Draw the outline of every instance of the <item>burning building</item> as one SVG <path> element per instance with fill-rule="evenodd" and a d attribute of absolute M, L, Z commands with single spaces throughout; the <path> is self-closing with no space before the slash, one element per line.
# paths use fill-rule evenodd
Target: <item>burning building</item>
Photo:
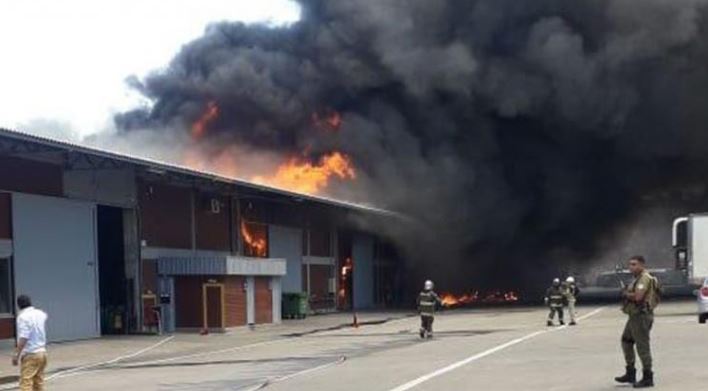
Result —
<path fill-rule="evenodd" d="M 14 296 L 24 293 L 32 296 L 35 303 L 50 314 L 52 322 L 49 338 L 55 341 L 93 337 L 105 334 L 151 330 L 198 329 L 221 330 L 237 326 L 276 323 L 281 319 L 281 294 L 286 293 L 306 294 L 314 311 L 391 306 L 397 259 L 381 249 L 387 246 L 383 237 L 357 222 L 361 220 L 398 218 L 384 210 L 227 178 L 178 166 L 0 129 L 0 312 L 0 340 L 14 337 Z M 345 281 L 339 280 L 340 269 L 348 271 Z"/>
<path fill-rule="evenodd" d="M 472 286 L 482 289 L 521 289 L 543 285 L 569 260 L 588 263 L 601 256 L 618 226 L 644 212 L 642 198 L 667 188 L 690 187 L 705 182 L 706 161 L 705 102 L 708 50 L 701 21 L 706 17 L 706 0 L 648 1 L 542 1 L 492 0 L 451 1 L 300 0 L 302 20 L 282 27 L 223 22 L 210 25 L 202 37 L 185 45 L 166 68 L 134 83 L 153 105 L 116 116 L 121 138 L 146 130 L 173 140 L 189 134 L 185 149 L 205 151 L 198 161 L 226 167 L 225 172 L 276 186 L 370 203 L 410 216 L 409 223 L 381 226 L 395 239 L 409 262 L 409 290 L 414 291 L 426 277 L 462 292 Z M 303 177 L 319 178 L 304 186 Z"/>

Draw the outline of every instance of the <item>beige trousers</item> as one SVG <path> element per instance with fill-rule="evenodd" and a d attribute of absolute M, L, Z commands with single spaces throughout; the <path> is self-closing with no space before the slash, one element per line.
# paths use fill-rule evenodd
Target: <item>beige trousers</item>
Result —
<path fill-rule="evenodd" d="M 44 374 L 47 363 L 47 354 L 43 352 L 38 353 L 32 353 L 24 355 L 21 360 L 20 375 L 20 379 L 19 383 L 21 391 L 42 391 L 44 388 Z"/>

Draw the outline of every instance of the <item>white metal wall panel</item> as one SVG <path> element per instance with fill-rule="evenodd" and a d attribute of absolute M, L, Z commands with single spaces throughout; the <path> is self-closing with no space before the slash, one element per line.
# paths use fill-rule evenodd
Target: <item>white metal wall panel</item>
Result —
<path fill-rule="evenodd" d="M 21 194 L 13 194 L 13 217 L 15 290 L 17 294 L 27 294 L 31 296 L 36 306 L 45 310 L 49 316 L 47 331 L 49 340 L 56 341 L 96 337 L 100 335 L 100 326 L 98 312 L 97 253 L 96 249 L 95 204 L 55 198 Z"/>
<path fill-rule="evenodd" d="M 278 277 L 272 277 L 271 280 L 272 302 L 272 323 L 277 324 L 282 323 L 282 315 L 281 311 L 282 287 L 281 289 L 282 278 Z"/>
<path fill-rule="evenodd" d="M 691 217 L 690 236 L 690 242 L 691 256 L 693 275 L 690 277 L 699 278 L 708 277 L 708 215 L 696 215 Z"/>
<path fill-rule="evenodd" d="M 373 273 L 374 242 L 372 237 L 361 234 L 354 236 L 352 244 L 353 272 L 353 286 L 354 305 L 355 309 L 371 308 L 373 305 Z"/>
<path fill-rule="evenodd" d="M 302 293 L 302 262 L 303 258 L 302 243 L 302 230 L 298 229 L 271 225 L 269 228 L 269 253 L 271 257 L 287 259 L 286 274 L 281 280 L 282 293 Z"/>

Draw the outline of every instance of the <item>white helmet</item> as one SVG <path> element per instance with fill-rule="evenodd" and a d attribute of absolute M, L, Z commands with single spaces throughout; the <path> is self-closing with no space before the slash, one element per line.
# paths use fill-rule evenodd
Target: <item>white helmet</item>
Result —
<path fill-rule="evenodd" d="M 574 277 L 570 276 L 568 278 L 567 276 L 566 282 L 569 283 L 575 283 L 575 281 Z"/>
<path fill-rule="evenodd" d="M 560 279 L 558 278 L 554 278 L 553 283 L 555 285 L 561 284 L 560 283 Z"/>
<path fill-rule="evenodd" d="M 427 290 L 432 290 L 434 286 L 433 282 L 430 280 L 426 280 L 424 284 L 424 289 Z"/>

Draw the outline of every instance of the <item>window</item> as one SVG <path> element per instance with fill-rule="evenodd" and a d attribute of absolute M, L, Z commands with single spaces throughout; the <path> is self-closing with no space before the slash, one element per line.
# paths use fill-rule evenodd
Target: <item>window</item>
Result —
<path fill-rule="evenodd" d="M 244 255 L 249 257 L 268 258 L 268 242 L 267 225 L 263 224 L 242 221 L 240 227 L 242 239 L 243 251 Z"/>
<path fill-rule="evenodd" d="M 13 313 L 12 288 L 11 286 L 12 280 L 10 259 L 6 258 L 0 258 L 0 314 L 8 314 Z"/>
<path fill-rule="evenodd" d="M 308 231 L 303 231 L 303 254 L 318 257 L 331 257 L 332 253 L 331 236 L 329 230 L 323 230 L 311 229 L 309 232 L 309 246 L 307 246 L 307 235 Z"/>

